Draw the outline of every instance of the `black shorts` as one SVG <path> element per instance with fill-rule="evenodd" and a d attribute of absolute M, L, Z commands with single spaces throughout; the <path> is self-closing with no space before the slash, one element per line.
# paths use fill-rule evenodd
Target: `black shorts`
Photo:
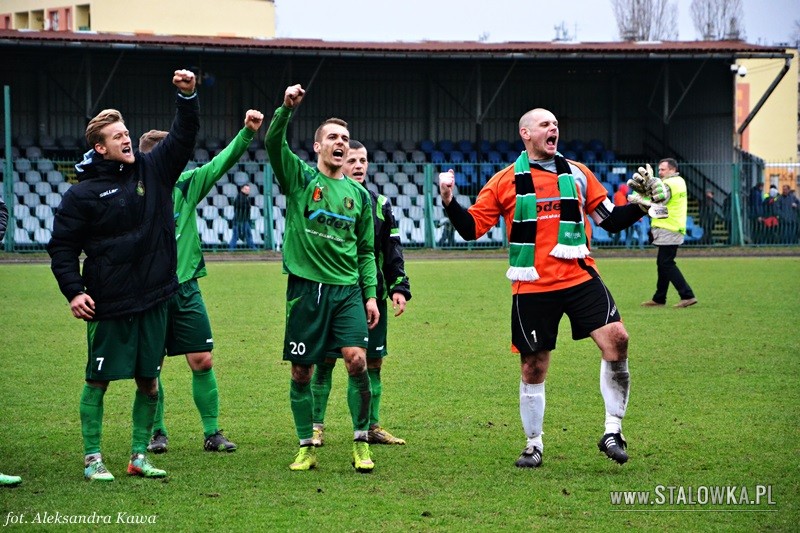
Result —
<path fill-rule="evenodd" d="M 591 280 L 567 289 L 541 293 L 527 293 L 513 295 L 511 316 L 512 330 L 512 350 L 524 354 L 528 354 L 538 351 L 555 349 L 560 321 L 565 312 L 569 318 L 572 330 L 572 339 L 577 340 L 589 337 L 591 332 L 607 324 L 621 320 L 616 304 L 608 289 L 599 277 L 593 277 Z"/>

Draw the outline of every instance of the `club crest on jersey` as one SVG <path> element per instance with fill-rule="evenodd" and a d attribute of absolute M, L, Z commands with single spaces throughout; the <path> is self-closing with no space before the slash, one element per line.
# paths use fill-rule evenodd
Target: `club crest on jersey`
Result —
<path fill-rule="evenodd" d="M 323 199 L 323 195 L 322 190 L 319 186 L 316 186 L 313 193 L 312 198 L 314 202 L 318 202 L 322 200 Z"/>
<path fill-rule="evenodd" d="M 355 203 L 354 199 L 349 197 L 345 197 L 343 200 L 343 204 L 346 209 L 351 211 L 354 207 Z"/>
<path fill-rule="evenodd" d="M 136 191 L 137 195 L 142 196 L 144 196 L 145 192 L 144 183 L 140 180 L 139 180 L 136 187 Z"/>

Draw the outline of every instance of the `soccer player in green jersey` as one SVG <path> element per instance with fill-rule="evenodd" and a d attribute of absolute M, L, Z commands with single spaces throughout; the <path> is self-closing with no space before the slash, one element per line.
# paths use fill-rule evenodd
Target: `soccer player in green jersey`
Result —
<path fill-rule="evenodd" d="M 219 401 L 217 384 L 212 361 L 213 339 L 208 315 L 197 280 L 207 274 L 196 222 L 196 206 L 246 151 L 263 121 L 263 113 L 251 109 L 246 112 L 244 126 L 228 146 L 207 163 L 197 168 L 183 172 L 174 187 L 173 194 L 178 259 L 177 268 L 179 291 L 169 303 L 166 351 L 168 356 L 185 354 L 187 362 L 192 371 L 192 389 L 194 401 L 200 415 L 204 433 L 204 450 L 232 452 L 238 447 L 226 438 L 218 426 Z M 162 382 L 159 378 L 159 395 L 152 437 L 147 449 L 154 453 L 166 453 L 168 444 L 167 432 L 164 422 L 164 392 Z M 167 135 L 164 131 L 152 130 L 142 135 L 139 142 L 139 152 L 148 153 Z"/>
<path fill-rule="evenodd" d="M 387 297 L 391 299 L 394 315 L 399 316 L 404 313 L 407 301 L 411 299 L 410 284 L 404 269 L 403 247 L 391 203 L 385 196 L 369 191 L 372 198 L 375 240 L 374 247 L 378 280 L 378 305 L 381 316 L 378 325 L 369 331 L 369 347 L 367 351 L 367 364 L 372 393 L 368 439 L 369 444 L 405 445 L 405 440 L 394 436 L 380 425 L 380 406 L 383 388 L 381 374 L 383 359 L 388 354 L 387 345 L 388 315 Z M 314 444 L 321 447 L 324 443 L 324 420 L 332 383 L 332 374 L 338 354 L 329 354 L 324 362 L 316 365 L 311 384 L 314 400 Z M 366 146 L 351 138 L 343 170 L 344 174 L 364 185 L 369 164 Z"/>
<path fill-rule="evenodd" d="M 290 470 L 309 470 L 318 464 L 313 443 L 313 398 L 310 383 L 314 365 L 323 362 L 327 352 L 335 350 L 341 351 L 349 376 L 347 397 L 354 430 L 352 464 L 358 472 L 370 472 L 374 467 L 368 444 L 371 391 L 366 362 L 369 330 L 377 325 L 380 315 L 376 301 L 377 276 L 373 250 L 374 234 L 370 196 L 363 186 L 344 175 L 342 170 L 349 148 L 349 133 L 346 122 L 334 117 L 325 121 L 316 129 L 313 146 L 318 159 L 316 168 L 309 166 L 292 152 L 286 140 L 286 130 L 293 112 L 303 99 L 306 92 L 299 84 L 286 88 L 282 106 L 277 109 L 269 127 L 265 141 L 270 163 L 287 204 L 283 254 L 283 269 L 288 275 L 283 359 L 291 362 L 290 402 L 300 447 Z"/>

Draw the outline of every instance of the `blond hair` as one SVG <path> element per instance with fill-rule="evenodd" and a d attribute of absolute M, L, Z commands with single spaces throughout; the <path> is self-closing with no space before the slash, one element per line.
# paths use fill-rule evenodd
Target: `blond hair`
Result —
<path fill-rule="evenodd" d="M 121 112 L 115 109 L 105 109 L 96 115 L 87 125 L 85 133 L 85 137 L 89 147 L 93 148 L 96 144 L 101 143 L 105 140 L 101 130 L 107 126 L 119 122 L 124 122 Z"/>

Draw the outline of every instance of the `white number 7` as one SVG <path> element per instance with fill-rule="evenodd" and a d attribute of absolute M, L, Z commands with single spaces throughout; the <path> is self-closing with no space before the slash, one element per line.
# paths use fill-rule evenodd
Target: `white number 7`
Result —
<path fill-rule="evenodd" d="M 95 359 L 98 361 L 97 372 L 102 371 L 102 366 L 104 361 L 104 357 L 99 357 Z"/>

